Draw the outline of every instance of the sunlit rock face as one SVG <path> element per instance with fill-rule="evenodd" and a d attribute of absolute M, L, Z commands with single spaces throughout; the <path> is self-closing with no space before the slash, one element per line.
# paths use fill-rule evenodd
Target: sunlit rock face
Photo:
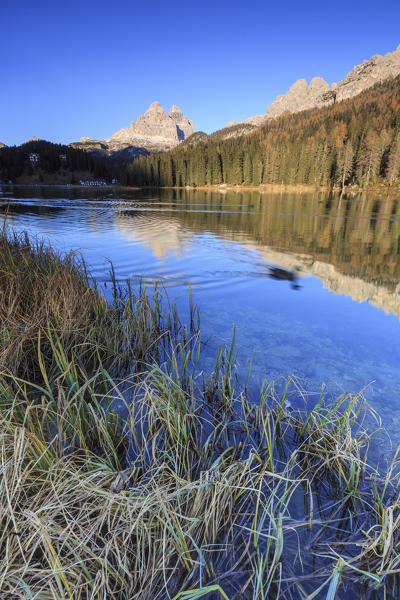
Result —
<path fill-rule="evenodd" d="M 79 141 L 70 145 L 90 152 L 96 151 L 108 154 L 114 154 L 129 150 L 134 151 L 132 156 L 154 152 L 164 151 L 174 147 L 194 133 L 194 123 L 183 114 L 180 108 L 175 105 L 172 106 L 168 115 L 159 102 L 153 102 L 144 114 L 138 117 L 137 121 L 132 121 L 130 127 L 120 129 L 108 139 L 94 140 L 86 136 L 82 137 Z"/>
<path fill-rule="evenodd" d="M 167 114 L 158 102 L 153 102 L 143 116 L 139 116 L 136 123 L 131 125 L 131 126 L 135 133 L 141 135 L 149 137 L 161 137 L 167 139 L 169 139 L 174 142 L 178 142 L 177 128 L 175 123 Z"/>
<path fill-rule="evenodd" d="M 241 122 L 243 124 L 247 124 L 257 126 L 257 127 L 263 125 L 266 121 L 266 115 L 256 115 L 256 116 L 246 119 Z"/>
<path fill-rule="evenodd" d="M 330 105 L 355 96 L 378 83 L 400 74 L 400 45 L 396 50 L 383 56 L 377 55 L 357 66 L 342 80 L 338 83 L 329 84 L 319 77 L 315 77 L 308 86 L 306 79 L 301 79 L 292 85 L 287 94 L 279 96 L 267 109 L 266 118 L 276 118 L 286 112 L 293 113 L 313 108 L 317 108 Z"/>
<path fill-rule="evenodd" d="M 194 132 L 194 127 L 193 122 L 189 120 L 177 106 L 173 105 L 168 115 L 158 102 L 153 102 L 148 109 L 143 115 L 139 116 L 136 122 L 132 121 L 130 128 L 121 129 L 111 136 L 107 142 L 110 146 L 114 150 L 123 145 L 130 145 L 144 148 L 150 151 L 162 151 L 173 147 L 185 139 Z"/>
<path fill-rule="evenodd" d="M 194 133 L 194 126 L 193 122 L 186 117 L 183 113 L 180 108 L 175 105 L 173 105 L 170 110 L 169 114 L 169 118 L 173 120 L 176 125 L 178 134 L 178 140 L 182 141 L 187 138 Z"/>
<path fill-rule="evenodd" d="M 329 84 L 319 77 L 315 77 L 308 86 L 306 79 L 301 79 L 293 84 L 286 95 L 278 96 L 274 102 L 267 108 L 266 115 L 267 118 L 275 118 L 286 112 L 296 112 L 316 107 L 323 106 L 324 102 L 321 97 L 330 89 Z"/>
<path fill-rule="evenodd" d="M 366 89 L 389 78 L 397 76 L 400 72 L 400 44 L 395 51 L 384 56 L 376 55 L 370 59 L 365 61 L 360 65 L 355 66 L 353 70 L 341 81 L 337 85 L 334 89 L 336 94 L 336 101 L 340 101 L 354 96 Z"/>
<path fill-rule="evenodd" d="M 239 136 L 251 132 L 247 130 L 243 131 L 238 125 L 245 125 L 255 129 L 266 124 L 268 120 L 277 118 L 286 113 L 295 113 L 305 110 L 327 106 L 355 96 L 378 83 L 400 74 L 400 46 L 394 51 L 384 56 L 376 55 L 357 66 L 341 81 L 330 85 L 320 77 L 314 77 L 309 85 L 305 79 L 300 79 L 294 83 L 286 94 L 278 96 L 271 105 L 267 107 L 265 114 L 251 117 L 243 121 L 239 124 L 235 121 L 230 122 L 219 134 L 220 139 Z"/>

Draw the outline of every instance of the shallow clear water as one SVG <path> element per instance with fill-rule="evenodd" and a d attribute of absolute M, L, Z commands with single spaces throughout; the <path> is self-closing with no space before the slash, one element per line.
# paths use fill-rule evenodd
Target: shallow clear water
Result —
<path fill-rule="evenodd" d="M 200 306 L 202 337 L 208 341 L 202 368 L 212 368 L 217 346 L 230 343 L 235 324 L 239 375 L 245 380 L 249 360 L 253 357 L 251 389 L 254 394 L 262 381 L 294 374 L 312 402 L 324 383 L 332 396 L 345 391 L 357 392 L 366 386 L 365 397 L 380 414 L 395 444 L 400 440 L 400 201 L 396 197 L 357 195 L 343 197 L 321 194 L 212 193 L 201 191 L 183 191 L 87 190 L 83 188 L 9 188 L 0 189 L 0 208 L 4 213 L 8 205 L 8 222 L 13 228 L 46 238 L 63 250 L 78 249 L 87 261 L 94 276 L 103 283 L 109 279 L 109 259 L 113 263 L 119 280 L 144 278 L 149 284 L 161 279 L 183 312 L 187 306 L 189 283 Z"/>

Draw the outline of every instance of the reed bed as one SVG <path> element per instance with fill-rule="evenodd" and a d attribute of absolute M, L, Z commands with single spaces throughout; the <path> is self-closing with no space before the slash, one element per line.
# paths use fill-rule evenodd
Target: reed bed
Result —
<path fill-rule="evenodd" d="M 186 333 L 178 319 L 176 308 L 170 306 L 165 293 L 157 286 L 149 293 L 142 285 L 133 291 L 128 281 L 127 286 L 120 286 L 111 270 L 112 302 L 107 302 L 88 273 L 84 261 L 75 252 L 62 256 L 40 241 L 30 239 L 26 234 L 19 235 L 3 231 L 0 247 L 0 319 L 1 327 L 0 350 L 0 369 L 31 381 L 42 377 L 42 362 L 49 376 L 58 370 L 57 356 L 60 352 L 92 369 L 100 362 L 116 377 L 139 370 L 152 361 L 162 362 L 170 354 L 170 347 L 185 339 Z M 199 316 L 197 308 L 191 303 L 189 335 L 193 335 L 199 327 Z"/>
<path fill-rule="evenodd" d="M 379 419 L 360 396 L 344 396 L 329 405 L 322 397 L 313 410 L 302 410 L 291 381 L 279 395 L 272 384 L 264 384 L 257 399 L 251 399 L 236 385 L 234 346 L 218 352 L 213 372 L 206 377 L 202 371 L 198 309 L 191 302 L 188 327 L 182 325 L 176 311 L 160 288 L 150 295 L 143 288 L 120 287 L 113 277 L 113 300 L 107 302 L 76 255 L 61 256 L 43 245 L 4 232 L 0 252 L 1 377 L 0 382 L 0 599 L 171 600 L 203 598 L 231 600 L 381 598 L 399 598 L 400 508 L 398 454 L 383 474 L 369 464 L 368 453 L 372 435 L 365 423 Z"/>

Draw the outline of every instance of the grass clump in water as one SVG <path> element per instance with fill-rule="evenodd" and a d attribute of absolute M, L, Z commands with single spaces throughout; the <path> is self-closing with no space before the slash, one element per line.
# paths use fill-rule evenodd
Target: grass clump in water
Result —
<path fill-rule="evenodd" d="M 171 345 L 183 340 L 185 335 L 177 316 L 175 308 L 163 304 L 163 295 L 158 286 L 150 295 L 143 287 L 136 290 L 118 284 L 112 271 L 112 302 L 107 302 L 88 274 L 84 261 L 75 252 L 62 257 L 41 242 L 32 242 L 27 235 L 8 234 L 3 231 L 0 247 L 0 368 L 30 381 L 43 377 L 43 363 L 48 377 L 59 369 L 57 356 L 62 355 L 92 369 L 100 362 L 116 377 L 133 369 L 140 370 L 145 363 L 164 360 Z M 192 335 L 197 322 L 198 316 L 197 307 L 191 306 Z"/>
<path fill-rule="evenodd" d="M 84 267 L 73 255 L 63 258 L 26 238 L 4 237 L 0 251 L 1 312 L 0 467 L 0 598 L 124 599 L 221 598 L 237 599 L 396 598 L 398 594 L 400 500 L 398 493 L 398 462 L 396 457 L 384 478 L 368 465 L 369 433 L 363 428 L 363 417 L 369 410 L 360 397 L 344 397 L 331 406 L 320 401 L 311 412 L 289 409 L 290 382 L 279 397 L 272 384 L 263 387 L 257 400 L 250 402 L 245 393 L 236 391 L 232 350 L 219 352 L 213 373 L 208 379 L 197 372 L 202 353 L 192 305 L 192 337 L 190 342 L 174 311 L 158 291 L 150 298 L 145 291 L 114 286 L 113 302 L 108 303 L 90 280 Z"/>

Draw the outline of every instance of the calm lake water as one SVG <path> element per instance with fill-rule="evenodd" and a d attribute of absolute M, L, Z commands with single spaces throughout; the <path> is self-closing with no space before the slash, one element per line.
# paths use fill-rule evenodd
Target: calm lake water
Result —
<path fill-rule="evenodd" d="M 366 387 L 365 396 L 381 416 L 395 445 L 400 438 L 400 197 L 353 195 L 342 197 L 323 194 L 294 194 L 224 193 L 197 191 L 88 190 L 83 188 L 22 188 L 3 187 L 0 191 L 1 210 L 8 208 L 8 222 L 12 227 L 46 239 L 62 250 L 80 250 L 97 280 L 105 284 L 109 278 L 109 260 L 113 263 L 119 280 L 143 278 L 149 285 L 161 279 L 185 316 L 189 284 L 200 307 L 202 338 L 208 341 L 201 368 L 211 370 L 218 345 L 229 345 L 236 325 L 239 379 L 245 380 L 249 361 L 253 356 L 251 390 L 255 395 L 263 380 L 278 379 L 278 388 L 287 375 L 294 375 L 312 404 L 325 384 L 331 397 L 346 391 L 355 393 Z"/>

